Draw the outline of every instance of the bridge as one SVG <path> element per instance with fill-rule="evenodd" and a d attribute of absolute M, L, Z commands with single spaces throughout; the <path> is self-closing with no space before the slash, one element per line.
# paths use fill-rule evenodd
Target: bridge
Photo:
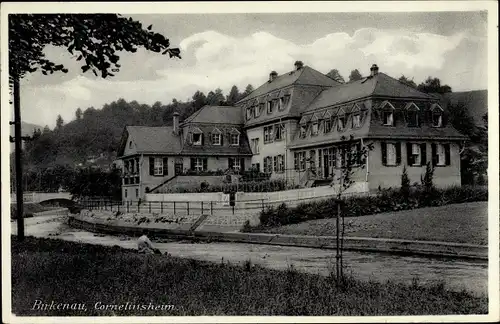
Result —
<path fill-rule="evenodd" d="M 56 192 L 52 193 L 38 192 L 27 192 L 23 194 L 23 201 L 27 203 L 39 203 L 52 200 L 71 200 L 71 194 L 68 192 Z M 15 203 L 17 202 L 16 195 L 15 193 L 11 193 L 11 203 Z"/>

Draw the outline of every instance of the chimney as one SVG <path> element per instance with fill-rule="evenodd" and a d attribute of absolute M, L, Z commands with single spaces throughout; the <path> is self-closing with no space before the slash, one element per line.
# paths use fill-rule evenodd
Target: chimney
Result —
<path fill-rule="evenodd" d="M 177 112 L 174 112 L 173 115 L 173 130 L 174 134 L 178 135 L 179 133 L 179 115 L 181 115 Z"/>
<path fill-rule="evenodd" d="M 276 79 L 278 75 L 276 71 L 272 71 L 269 76 L 269 82 L 271 82 Z"/>
<path fill-rule="evenodd" d="M 371 73 L 370 74 L 372 77 L 378 74 L 379 69 L 377 65 L 375 64 L 373 64 L 370 69 Z"/>
<path fill-rule="evenodd" d="M 296 61 L 294 64 L 296 70 L 300 70 L 303 66 L 303 62 L 301 61 Z"/>

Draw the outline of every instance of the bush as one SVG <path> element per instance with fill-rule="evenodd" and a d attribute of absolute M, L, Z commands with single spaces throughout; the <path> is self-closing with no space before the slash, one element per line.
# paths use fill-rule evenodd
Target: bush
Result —
<path fill-rule="evenodd" d="M 352 196 L 342 199 L 342 212 L 345 217 L 351 217 L 375 214 L 385 212 L 406 210 L 429 206 L 440 206 L 448 204 L 488 200 L 488 192 L 487 187 L 463 186 L 459 186 L 442 189 L 438 189 L 433 186 L 416 185 L 408 188 L 408 198 L 404 198 L 401 189 L 379 189 L 375 195 L 369 196 Z M 293 208 L 289 208 L 284 203 L 277 207 L 267 207 L 260 213 L 260 225 L 251 229 L 246 229 L 246 231 L 256 231 L 260 228 L 267 227 L 272 227 L 290 224 L 294 224 L 310 220 L 329 218 L 334 218 L 337 214 L 337 204 L 336 199 L 332 198 L 309 203 L 303 203 Z"/>
<path fill-rule="evenodd" d="M 278 179 L 278 180 L 253 181 L 247 182 L 234 183 L 219 185 L 210 185 L 190 188 L 182 187 L 178 187 L 170 189 L 164 189 L 161 193 L 188 193 L 211 192 L 268 192 L 281 191 L 291 189 L 287 185 L 286 181 Z"/>

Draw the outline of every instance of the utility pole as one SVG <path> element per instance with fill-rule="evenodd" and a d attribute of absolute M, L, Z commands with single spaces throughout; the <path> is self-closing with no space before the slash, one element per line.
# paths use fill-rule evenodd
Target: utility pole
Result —
<path fill-rule="evenodd" d="M 16 199 L 17 209 L 16 213 L 17 221 L 17 234 L 19 242 L 24 240 L 24 224 L 23 201 L 23 177 L 21 157 L 22 155 L 21 121 L 20 102 L 20 91 L 19 78 L 16 74 L 13 79 L 14 113 L 15 139 L 14 137 L 15 146 L 16 190 Z"/>

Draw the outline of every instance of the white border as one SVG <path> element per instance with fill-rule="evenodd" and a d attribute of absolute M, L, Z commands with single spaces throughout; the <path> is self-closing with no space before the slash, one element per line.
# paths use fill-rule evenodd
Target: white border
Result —
<path fill-rule="evenodd" d="M 291 323 L 344 322 L 348 323 L 361 322 L 373 323 L 384 322 L 487 322 L 499 320 L 499 241 L 499 199 L 498 126 L 498 28 L 498 3 L 494 1 L 414 1 L 404 2 L 396 1 L 346 2 L 294 1 L 289 3 L 279 2 L 201 2 L 163 3 L 146 2 L 112 3 L 98 2 L 88 3 L 58 3 L 52 2 L 24 3 L 2 2 L 1 7 L 1 52 L 2 80 L 1 141 L 3 150 L 1 167 L 2 217 L 2 264 L 5 265 L 2 270 L 3 322 L 10 323 L 64 323 L 69 320 L 73 323 L 125 323 L 146 322 L 150 323 L 173 322 L 179 323 L 202 322 L 212 323 L 275 322 Z M 488 10 L 488 73 L 489 141 L 489 266 L 488 271 L 489 315 L 441 316 L 383 316 L 349 317 L 212 317 L 205 316 L 193 317 L 16 317 L 9 314 L 11 309 L 10 228 L 10 217 L 5 216 L 10 213 L 9 172 L 9 139 L 9 127 L 8 122 L 11 118 L 9 105 L 8 74 L 8 45 L 7 14 L 12 13 L 59 13 L 63 12 L 82 13 L 94 13 L 115 12 L 118 7 L 121 14 L 200 13 L 204 14 L 215 13 L 265 13 L 346 12 L 385 12 L 466 11 Z"/>

